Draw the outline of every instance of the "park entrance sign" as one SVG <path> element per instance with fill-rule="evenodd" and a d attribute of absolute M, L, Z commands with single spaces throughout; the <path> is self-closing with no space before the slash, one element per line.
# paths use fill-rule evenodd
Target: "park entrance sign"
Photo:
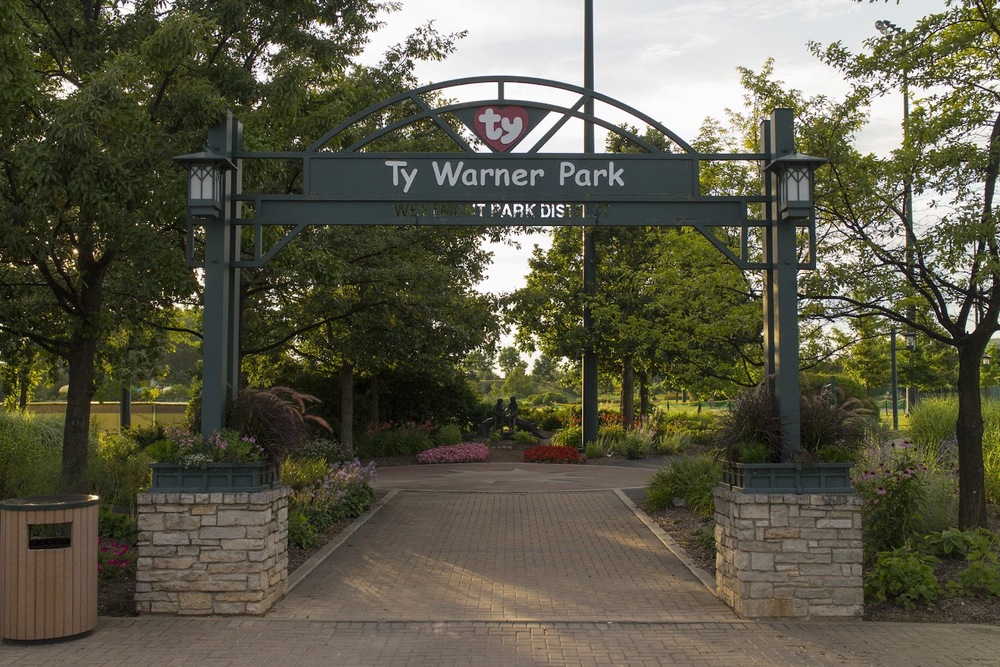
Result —
<path fill-rule="evenodd" d="M 210 129 L 206 151 L 175 158 L 189 170 L 188 262 L 204 269 L 205 288 L 202 429 L 206 435 L 225 426 L 225 406 L 239 384 L 240 269 L 261 267 L 309 225 L 510 226 L 693 226 L 740 268 L 763 272 L 766 376 L 773 379 L 784 431 L 786 457 L 799 447 L 797 270 L 815 266 L 815 227 L 812 198 L 813 170 L 824 161 L 794 151 L 792 111 L 779 108 L 761 123 L 760 152 L 744 154 L 702 154 L 654 119 L 618 101 L 585 88 L 536 78 L 504 76 L 460 79 L 411 90 L 359 112 L 302 152 L 245 152 L 242 125 L 230 115 Z M 703 166 L 720 160 L 754 163 L 762 176 L 759 196 L 717 196 L 703 192 L 699 177 Z M 611 154 L 541 152 L 571 122 L 601 127 L 635 152 Z M 244 192 L 244 162 L 281 160 L 302 176 L 296 189 L 283 192 Z M 378 146 L 411 127 L 430 128 L 454 143 L 454 153 L 378 152 Z M 666 138 L 663 147 L 630 129 L 632 123 L 649 127 Z M 592 113 L 596 101 L 606 113 Z"/>

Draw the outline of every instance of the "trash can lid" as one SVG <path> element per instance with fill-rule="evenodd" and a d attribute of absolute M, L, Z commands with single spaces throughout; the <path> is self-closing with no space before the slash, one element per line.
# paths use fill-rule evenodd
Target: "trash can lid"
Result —
<path fill-rule="evenodd" d="M 37 511 L 70 509 L 90 506 L 99 503 L 99 497 L 95 495 L 81 494 L 67 494 L 65 495 L 51 495 L 6 499 L 0 502 L 0 510 L 19 511 Z"/>

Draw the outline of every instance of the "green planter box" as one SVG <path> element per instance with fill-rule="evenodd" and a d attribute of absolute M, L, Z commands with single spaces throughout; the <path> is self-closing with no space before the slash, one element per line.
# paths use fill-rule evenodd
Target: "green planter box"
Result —
<path fill-rule="evenodd" d="M 164 463 L 149 464 L 154 475 L 150 492 L 251 492 L 273 487 L 276 481 L 275 470 L 266 462 L 251 462 L 249 463 L 210 463 L 186 467 L 180 464 Z"/>
<path fill-rule="evenodd" d="M 850 474 L 853 463 L 820 463 L 812 465 L 805 465 L 792 463 L 760 464 L 726 463 L 723 467 L 723 483 L 732 490 L 744 493 L 774 494 L 852 493 L 853 489 Z"/>

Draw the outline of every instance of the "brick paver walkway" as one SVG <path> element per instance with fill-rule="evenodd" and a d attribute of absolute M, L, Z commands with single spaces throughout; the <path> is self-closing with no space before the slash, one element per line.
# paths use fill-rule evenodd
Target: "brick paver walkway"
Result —
<path fill-rule="evenodd" d="M 338 621 L 513 621 L 708 622 L 732 619 L 731 611 L 708 592 L 697 578 L 657 539 L 613 491 L 522 493 L 450 493 L 400 492 L 310 575 L 308 585 L 301 585 L 276 606 L 269 617 Z"/>
<path fill-rule="evenodd" d="M 32 644 L 9 642 L 0 643 L 0 666 L 210 666 L 429 665 L 437 666 L 558 665 L 785 665 L 794 666 L 835 665 L 965 666 L 1000 664 L 1000 629 L 994 627 L 846 622 L 745 622 L 735 617 L 676 559 L 617 493 L 587 489 L 582 471 L 549 479 L 536 470 L 496 468 L 497 474 L 479 466 L 467 475 L 459 471 L 397 472 L 388 502 L 350 535 L 265 618 L 101 618 L 94 633 L 72 640 Z M 590 489 L 635 486 L 624 472 L 594 469 Z M 538 475 L 536 493 L 522 492 L 532 475 Z M 429 492 L 398 490 L 421 488 L 421 475 L 427 475 Z M 443 478 L 450 478 L 452 492 L 440 490 Z M 486 485 L 499 493 L 474 493 Z M 453 480 L 469 478 L 466 487 Z"/>

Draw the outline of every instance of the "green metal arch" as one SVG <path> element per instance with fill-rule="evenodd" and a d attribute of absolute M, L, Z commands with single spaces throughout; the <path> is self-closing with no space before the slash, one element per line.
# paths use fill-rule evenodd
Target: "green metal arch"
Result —
<path fill-rule="evenodd" d="M 392 132 L 422 120 L 432 120 L 461 147 L 468 152 L 474 152 L 473 148 L 446 123 L 441 120 L 440 115 L 468 108 L 474 108 L 483 104 L 501 102 L 552 111 L 562 114 L 562 119 L 528 152 L 537 152 L 569 119 L 574 118 L 602 127 L 653 153 L 662 152 L 640 136 L 624 130 L 612 122 L 582 110 L 590 100 L 602 103 L 625 112 L 638 121 L 660 132 L 687 154 L 696 155 L 697 151 L 670 129 L 646 114 L 616 99 L 576 85 L 541 78 L 518 76 L 481 76 L 456 79 L 416 88 L 379 102 L 350 117 L 310 146 L 305 152 L 317 152 L 343 132 L 370 117 L 401 103 L 408 102 L 415 104 L 421 111 L 370 133 L 347 147 L 344 152 L 359 151 L 372 142 Z M 477 86 L 484 84 L 496 84 L 498 96 L 432 108 L 422 96 L 465 86 Z M 581 95 L 573 106 L 568 106 L 506 97 L 506 84 L 537 86 Z"/>

